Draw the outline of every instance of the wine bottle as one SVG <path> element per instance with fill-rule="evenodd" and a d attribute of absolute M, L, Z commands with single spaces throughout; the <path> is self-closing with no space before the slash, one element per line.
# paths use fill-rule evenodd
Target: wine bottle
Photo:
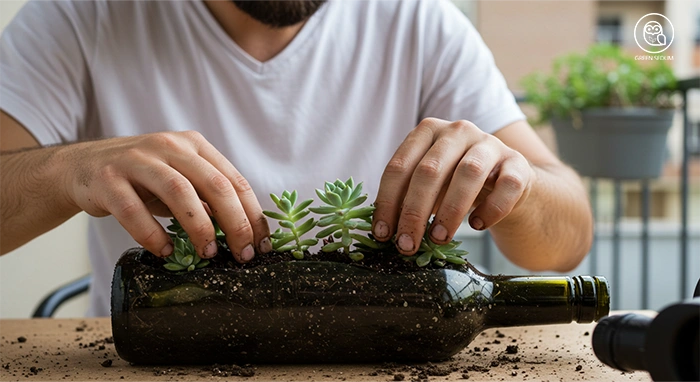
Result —
<path fill-rule="evenodd" d="M 421 269 L 403 273 L 379 272 L 356 265 L 324 261 L 293 261 L 242 269 L 212 267 L 176 274 L 163 269 L 153 255 L 140 249 L 132 249 L 123 255 L 115 269 L 112 292 L 112 320 L 115 345 L 120 356 L 129 362 L 151 364 L 241 363 L 289 363 L 415 361 L 439 361 L 454 355 L 470 343 L 478 333 L 487 328 L 597 321 L 609 313 L 609 291 L 607 281 L 601 277 L 579 276 L 490 276 L 482 274 L 469 265 L 459 269 Z"/>

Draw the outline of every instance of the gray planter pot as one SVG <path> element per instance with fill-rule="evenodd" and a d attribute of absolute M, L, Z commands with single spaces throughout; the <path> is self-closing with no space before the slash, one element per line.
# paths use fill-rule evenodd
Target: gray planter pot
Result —
<path fill-rule="evenodd" d="M 561 159 L 573 167 L 583 176 L 620 179 L 634 179 L 655 178 L 660 175 L 666 154 L 666 135 L 672 123 L 674 110 L 645 108 L 601 108 L 581 111 L 582 125 L 575 127 L 571 119 L 552 118 L 552 122 Z"/>

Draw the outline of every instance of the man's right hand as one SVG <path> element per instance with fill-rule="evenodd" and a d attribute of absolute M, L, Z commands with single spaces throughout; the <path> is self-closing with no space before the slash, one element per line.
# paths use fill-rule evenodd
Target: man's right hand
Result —
<path fill-rule="evenodd" d="M 68 165 L 65 178 L 68 197 L 81 209 L 94 216 L 113 215 L 137 242 L 153 253 L 165 257 L 173 253 L 173 242 L 152 215 L 176 217 L 189 236 L 200 257 L 210 258 L 217 254 L 215 234 L 205 203 L 227 236 L 228 244 L 237 261 L 246 262 L 252 259 L 256 248 L 263 253 L 270 252 L 269 229 L 261 207 L 249 184 L 230 162 L 196 131 L 168 132 L 82 143 L 66 146 L 62 156 Z"/>

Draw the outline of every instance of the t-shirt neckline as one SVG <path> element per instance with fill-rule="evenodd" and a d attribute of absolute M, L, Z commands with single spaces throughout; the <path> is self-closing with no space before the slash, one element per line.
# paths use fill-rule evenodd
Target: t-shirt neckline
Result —
<path fill-rule="evenodd" d="M 310 38 L 326 12 L 327 9 L 330 5 L 331 1 L 327 2 L 311 16 L 290 43 L 279 53 L 269 60 L 262 62 L 254 58 L 238 45 L 225 31 L 211 13 L 202 0 L 197 0 L 195 6 L 214 35 L 219 39 L 223 46 L 231 52 L 240 62 L 253 71 L 260 74 L 267 72 L 274 71 L 276 68 L 284 66 L 284 63 L 294 56 Z"/>

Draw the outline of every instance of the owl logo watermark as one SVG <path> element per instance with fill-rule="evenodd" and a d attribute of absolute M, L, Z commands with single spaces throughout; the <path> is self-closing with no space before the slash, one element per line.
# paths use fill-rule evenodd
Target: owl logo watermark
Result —
<path fill-rule="evenodd" d="M 635 25 L 634 34 L 635 41 L 640 48 L 647 53 L 656 54 L 663 52 L 670 47 L 673 41 L 675 32 L 671 21 L 664 15 L 657 13 L 649 13 L 640 18 Z"/>

